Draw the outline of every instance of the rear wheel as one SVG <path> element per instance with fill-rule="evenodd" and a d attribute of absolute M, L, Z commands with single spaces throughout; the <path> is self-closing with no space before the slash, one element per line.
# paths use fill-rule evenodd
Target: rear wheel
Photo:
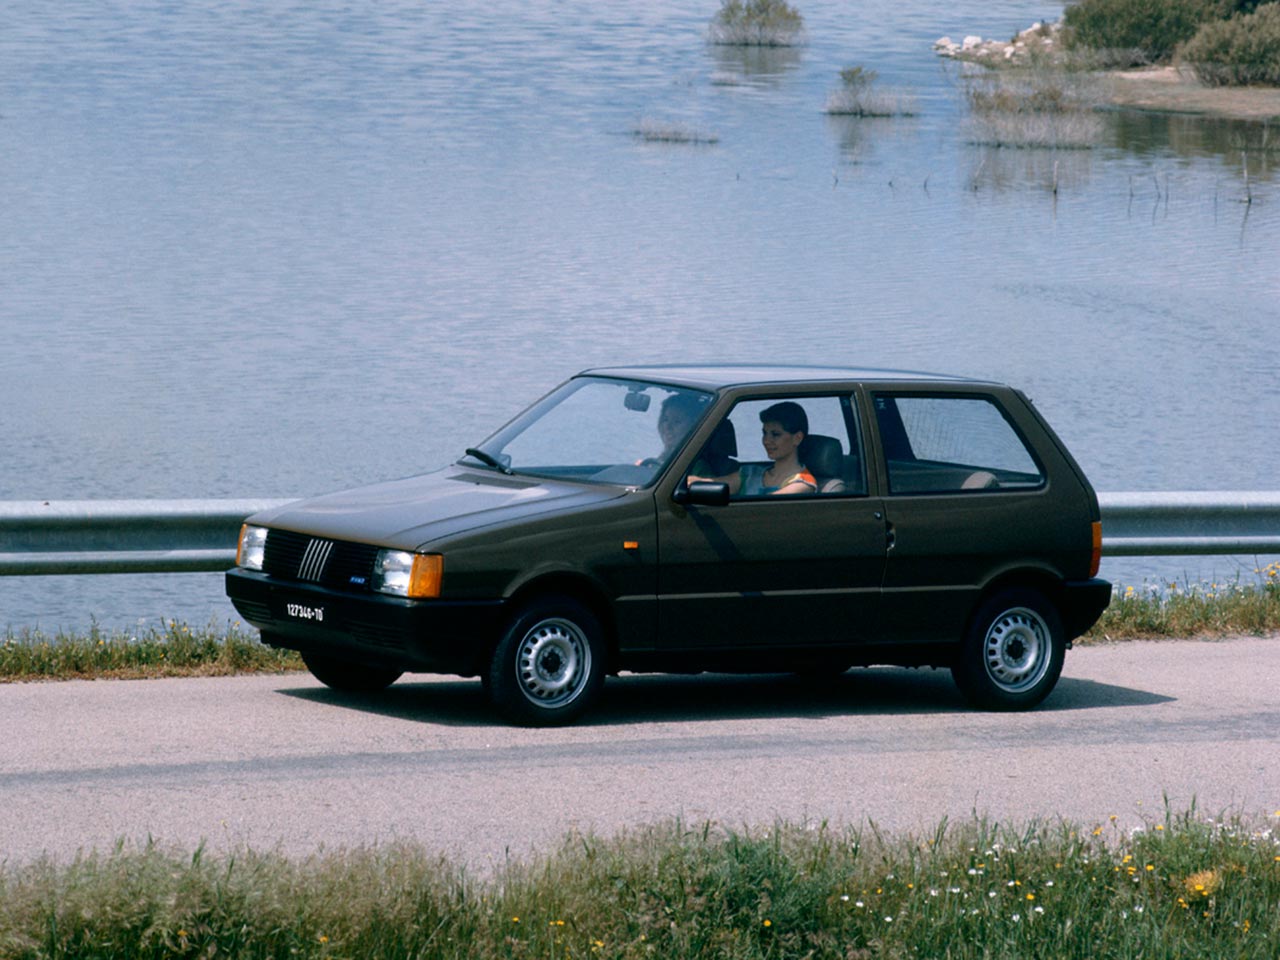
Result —
<path fill-rule="evenodd" d="M 391 685 L 400 677 L 403 671 L 388 667 L 369 666 L 314 652 L 303 652 L 301 656 L 308 669 L 315 678 L 334 690 L 350 693 L 376 693 Z"/>
<path fill-rule="evenodd" d="M 1059 614 L 1053 604 L 1039 591 L 1027 587 L 1001 591 L 986 599 L 975 614 L 951 671 L 962 694 L 976 707 L 992 710 L 1019 710 L 1033 707 L 1045 699 L 1055 686 L 1062 670 L 1065 652 L 1065 634 Z"/>
<path fill-rule="evenodd" d="M 487 692 L 496 709 L 511 722 L 529 726 L 549 726 L 569 723 L 578 717 L 598 695 L 604 681 L 605 659 L 602 628 L 597 617 L 585 605 L 568 597 L 547 597 L 525 605 L 514 615 L 495 650 L 487 676 Z"/>

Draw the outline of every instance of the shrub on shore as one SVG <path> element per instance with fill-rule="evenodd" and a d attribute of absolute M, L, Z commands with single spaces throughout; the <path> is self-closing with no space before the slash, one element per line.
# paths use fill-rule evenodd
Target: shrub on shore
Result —
<path fill-rule="evenodd" d="M 1177 52 L 1179 60 L 1190 65 L 1198 80 L 1210 86 L 1236 86 L 1256 84 L 1280 86 L 1280 3 L 1273 2 L 1258 7 L 1255 12 L 1238 14 L 1230 19 L 1206 24 Z"/>
<path fill-rule="evenodd" d="M 1023 958 L 1222 957 L 1273 960 L 1280 937 L 1280 851 L 1273 821 L 1204 820 L 1192 811 L 1122 830 L 1115 816 L 1098 823 L 1035 822 L 1002 826 L 983 819 L 939 825 L 924 836 L 801 824 L 731 830 L 709 823 L 691 828 L 678 821 L 640 828 L 609 839 L 573 834 L 552 854 L 499 866 L 492 877 L 476 877 L 411 843 L 321 853 L 302 859 L 245 850 L 222 856 L 147 846 L 80 855 L 69 863 L 0 864 L 0 956 L 18 958 L 258 957 L 467 958 L 529 957 L 806 958 L 817 960 L 882 957 Z"/>
<path fill-rule="evenodd" d="M 785 0 L 722 0 L 721 7 L 712 19 L 709 31 L 709 39 L 714 44 L 738 46 L 792 46 L 801 42 L 803 31 L 803 16 Z"/>
<path fill-rule="evenodd" d="M 1089 49 L 1112 65 L 1125 66 L 1170 61 L 1179 45 L 1191 39 L 1204 24 L 1223 20 L 1238 12 L 1251 12 L 1258 4 L 1258 0 L 1082 0 L 1067 6 L 1064 12 L 1065 38 L 1068 45 Z"/>

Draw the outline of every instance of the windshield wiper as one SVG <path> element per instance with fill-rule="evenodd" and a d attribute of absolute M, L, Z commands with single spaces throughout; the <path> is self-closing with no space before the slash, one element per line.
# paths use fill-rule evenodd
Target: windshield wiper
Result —
<path fill-rule="evenodd" d="M 507 475 L 512 475 L 513 471 L 507 466 L 491 455 L 484 451 L 476 448 L 465 448 L 464 453 L 478 460 L 486 465 L 494 468 Z"/>

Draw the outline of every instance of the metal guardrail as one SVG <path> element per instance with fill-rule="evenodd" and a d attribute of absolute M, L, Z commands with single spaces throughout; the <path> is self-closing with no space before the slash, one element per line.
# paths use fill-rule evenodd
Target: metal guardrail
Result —
<path fill-rule="evenodd" d="M 1098 494 L 1103 516 L 1103 556 L 1242 555 L 1280 554 L 1280 491 L 1209 492 L 1125 492 Z"/>
<path fill-rule="evenodd" d="M 221 571 L 233 566 L 240 525 L 248 515 L 288 501 L 240 499 L 236 500 L 134 500 L 0 501 L 0 575 L 31 575 Z"/>
<path fill-rule="evenodd" d="M 288 501 L 284 500 L 209 500 L 0 501 L 0 575 L 34 575 L 221 571 L 233 566 L 239 527 L 245 516 Z M 1280 554 L 1280 491 L 1243 492 L 1128 492 L 1099 494 L 1103 523 L 1103 552 L 1105 556 L 1234 555 Z"/>

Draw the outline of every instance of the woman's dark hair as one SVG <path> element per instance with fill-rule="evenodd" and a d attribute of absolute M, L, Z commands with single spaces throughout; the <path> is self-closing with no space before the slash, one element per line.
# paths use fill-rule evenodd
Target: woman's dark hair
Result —
<path fill-rule="evenodd" d="M 759 415 L 762 424 L 769 422 L 778 422 L 787 433 L 803 432 L 808 435 L 809 431 L 807 415 L 803 407 L 798 403 L 791 401 L 784 401 L 768 407 L 761 411 Z"/>

